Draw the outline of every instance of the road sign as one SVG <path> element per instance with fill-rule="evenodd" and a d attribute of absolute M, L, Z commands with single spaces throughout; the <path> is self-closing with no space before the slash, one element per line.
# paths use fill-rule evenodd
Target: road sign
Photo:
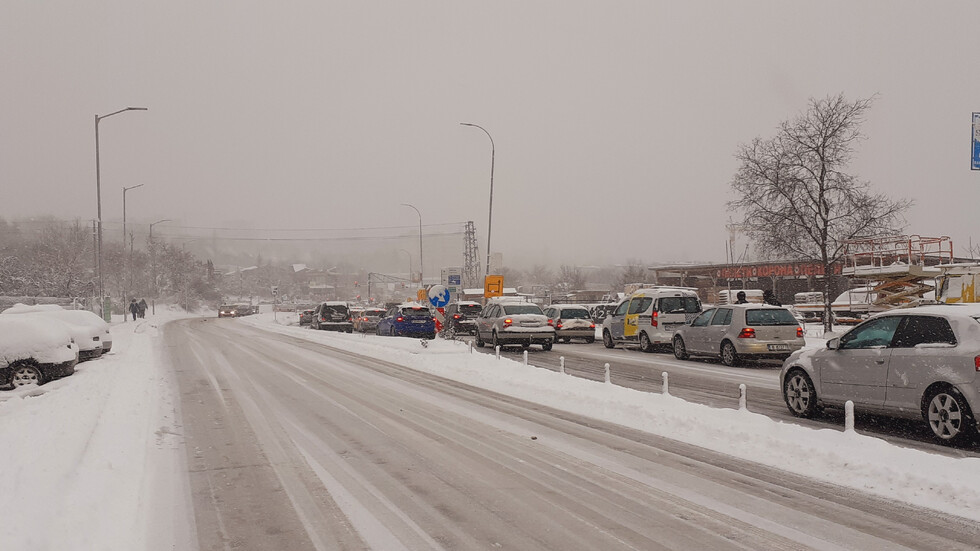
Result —
<path fill-rule="evenodd" d="M 279 287 L 277 286 L 273 286 L 272 285 L 271 290 L 273 296 L 277 296 L 279 291 Z"/>
<path fill-rule="evenodd" d="M 487 298 L 499 296 L 503 296 L 503 281 L 504 279 L 502 275 L 486 275 L 485 280 L 484 297 Z"/>
<path fill-rule="evenodd" d="M 974 112 L 972 115 L 972 163 L 971 170 L 980 170 L 980 113 Z"/>
<path fill-rule="evenodd" d="M 435 308 L 441 308 L 445 306 L 450 302 L 451 296 L 449 289 L 443 285 L 433 285 L 428 292 L 428 300 Z"/>

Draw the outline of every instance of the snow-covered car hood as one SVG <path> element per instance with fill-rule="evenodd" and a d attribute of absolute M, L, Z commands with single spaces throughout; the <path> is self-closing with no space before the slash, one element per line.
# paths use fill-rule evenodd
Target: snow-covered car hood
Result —
<path fill-rule="evenodd" d="M 71 340 L 72 338 L 63 325 L 49 323 L 48 321 L 31 316 L 8 316 L 0 318 L 0 367 L 7 367 L 10 363 L 24 359 L 33 359 L 42 364 L 54 364 L 67 362 L 77 358 L 78 348 Z"/>

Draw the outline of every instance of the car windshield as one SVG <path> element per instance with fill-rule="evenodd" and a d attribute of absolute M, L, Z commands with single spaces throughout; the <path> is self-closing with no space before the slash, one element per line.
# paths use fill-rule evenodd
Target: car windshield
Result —
<path fill-rule="evenodd" d="M 459 312 L 464 314 L 473 315 L 477 315 L 481 312 L 482 308 L 480 305 L 474 304 L 470 305 L 468 304 L 466 305 L 459 305 Z"/>
<path fill-rule="evenodd" d="M 380 317 L 384 316 L 385 312 L 386 311 L 379 309 L 375 309 L 377 310 L 367 310 L 362 313 L 366 317 Z"/>
<path fill-rule="evenodd" d="M 663 313 L 696 313 L 701 310 L 699 298 L 695 297 L 665 297 L 660 300 L 659 311 Z"/>
<path fill-rule="evenodd" d="M 342 305 L 324 305 L 321 310 L 322 314 L 335 315 L 342 315 L 346 316 L 349 311 L 347 307 Z"/>
<path fill-rule="evenodd" d="M 427 308 L 420 307 L 416 306 L 417 307 L 403 307 L 401 310 L 402 315 L 407 316 L 430 316 L 431 314 Z"/>
<path fill-rule="evenodd" d="M 571 309 L 567 309 L 561 310 L 560 314 L 561 318 L 566 319 L 592 319 L 588 311 L 584 309 L 573 308 Z"/>
<path fill-rule="evenodd" d="M 798 321 L 788 310 L 781 308 L 767 308 L 765 309 L 756 309 L 746 310 L 746 325 L 752 326 L 800 325 Z"/>
<path fill-rule="evenodd" d="M 507 305 L 503 306 L 504 313 L 508 315 L 527 314 L 542 314 L 541 310 L 537 305 L 531 304 L 521 304 L 517 305 Z"/>
<path fill-rule="evenodd" d="M 234 307 L 229 305 L 224 305 L 220 307 L 220 310 L 225 311 L 234 309 Z"/>

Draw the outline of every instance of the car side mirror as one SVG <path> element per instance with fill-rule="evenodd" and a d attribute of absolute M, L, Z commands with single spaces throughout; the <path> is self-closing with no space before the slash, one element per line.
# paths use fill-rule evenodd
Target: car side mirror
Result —
<path fill-rule="evenodd" d="M 840 345 L 840 339 L 838 338 L 835 338 L 828 340 L 826 344 L 827 349 L 834 350 L 835 350 L 839 349 Z"/>

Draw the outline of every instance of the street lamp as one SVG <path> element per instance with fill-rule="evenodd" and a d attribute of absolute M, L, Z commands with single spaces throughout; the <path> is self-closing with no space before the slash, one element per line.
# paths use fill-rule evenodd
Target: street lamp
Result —
<path fill-rule="evenodd" d="M 144 186 L 144 184 L 138 184 L 138 185 L 126 187 L 125 186 L 122 188 L 123 192 L 123 239 L 124 246 L 127 237 L 126 230 L 126 192 L 131 189 L 135 189 Z M 131 240 L 130 254 L 132 254 L 132 240 Z"/>
<path fill-rule="evenodd" d="M 491 238 L 492 210 L 493 186 L 495 147 L 492 137 L 486 129 L 476 124 L 461 122 L 460 125 L 479 128 L 481 130 L 487 135 L 490 140 L 491 146 L 491 159 L 490 182 L 489 207 L 487 244 L 487 252 L 486 275 L 490 275 L 490 264 L 491 252 L 490 248 Z"/>
<path fill-rule="evenodd" d="M 419 245 L 420 253 L 419 251 L 420 263 L 420 287 L 424 289 L 423 265 L 422 244 L 422 218 L 419 209 L 414 206 L 410 204 L 401 204 L 402 206 L 406 206 L 411 208 L 415 210 L 419 217 Z"/>
<path fill-rule="evenodd" d="M 100 309 L 105 319 L 104 288 L 104 277 L 102 267 L 102 236 L 101 191 L 100 168 L 100 153 L 99 124 L 101 120 L 127 111 L 145 111 L 149 109 L 143 107 L 129 107 L 104 115 L 95 115 L 96 166 L 97 194 L 97 231 L 98 235 L 97 239 L 98 257 L 97 267 L 99 282 L 99 291 Z"/>
<path fill-rule="evenodd" d="M 409 265 L 409 269 L 408 273 L 409 275 L 409 279 L 411 279 L 412 267 L 412 259 L 411 254 L 408 250 L 404 249 L 398 249 L 399 251 L 404 252 L 408 255 Z"/>

